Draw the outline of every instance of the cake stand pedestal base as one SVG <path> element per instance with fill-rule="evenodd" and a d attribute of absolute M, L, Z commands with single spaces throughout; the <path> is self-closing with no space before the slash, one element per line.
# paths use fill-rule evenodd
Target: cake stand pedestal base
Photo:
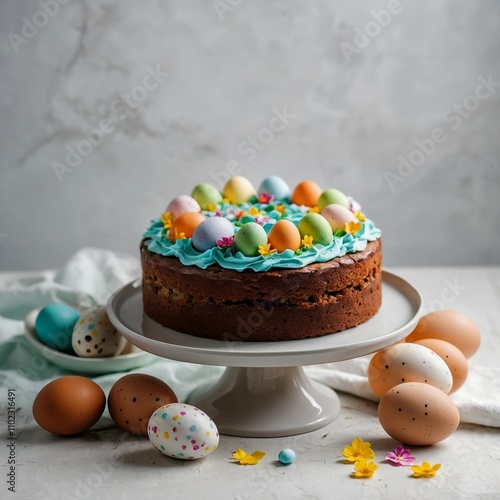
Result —
<path fill-rule="evenodd" d="M 336 393 L 331 389 L 308 378 L 302 367 L 278 367 L 268 368 L 228 367 L 216 384 L 209 387 L 203 386 L 192 392 L 188 399 L 188 403 L 203 410 L 215 421 L 221 434 L 245 437 L 275 437 L 295 435 L 312 431 L 324 426 L 336 418 L 340 411 L 340 402 Z"/>

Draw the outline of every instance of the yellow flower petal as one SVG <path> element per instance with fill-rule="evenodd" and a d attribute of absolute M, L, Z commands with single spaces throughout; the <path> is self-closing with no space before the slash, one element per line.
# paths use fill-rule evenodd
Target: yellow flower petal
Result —
<path fill-rule="evenodd" d="M 411 471 L 412 469 L 414 477 L 433 477 L 440 468 L 442 464 L 434 464 L 432 467 L 429 462 L 424 461 L 421 465 L 416 465 L 410 466 Z"/>
<path fill-rule="evenodd" d="M 366 218 L 364 214 L 359 210 L 357 211 L 356 211 L 354 215 L 358 220 L 362 222 L 366 221 Z"/>
<path fill-rule="evenodd" d="M 257 450 L 250 455 L 258 460 L 262 459 L 266 454 L 265 452 L 258 450 Z"/>
<path fill-rule="evenodd" d="M 371 445 L 369 442 L 365 442 L 360 438 L 355 438 L 352 442 L 350 446 L 349 445 L 344 448 L 341 453 L 346 459 L 351 462 L 355 462 L 361 459 L 369 460 L 375 458 L 375 452 L 371 449 Z"/>
<path fill-rule="evenodd" d="M 238 460 L 240 464 L 245 465 L 253 465 L 258 464 L 259 460 L 265 456 L 265 452 L 258 450 L 249 455 L 241 448 L 237 448 L 236 452 L 233 453 L 233 457 Z"/>
<path fill-rule="evenodd" d="M 344 227 L 344 231 L 349 234 L 354 234 L 363 228 L 362 223 L 351 221 L 345 223 Z"/>
<path fill-rule="evenodd" d="M 241 448 L 237 448 L 236 452 L 233 453 L 233 457 L 238 460 L 240 460 L 247 456 L 246 452 L 242 449 Z"/>
<path fill-rule="evenodd" d="M 361 458 L 355 462 L 354 465 L 356 472 L 352 473 L 352 476 L 358 478 L 368 478 L 373 476 L 378 467 L 373 461 L 369 462 L 362 458 Z"/>

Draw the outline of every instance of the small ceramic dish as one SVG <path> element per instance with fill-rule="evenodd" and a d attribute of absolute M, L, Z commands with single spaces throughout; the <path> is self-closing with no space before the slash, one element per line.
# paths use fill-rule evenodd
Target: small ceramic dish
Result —
<path fill-rule="evenodd" d="M 40 308 L 32 310 L 26 317 L 24 321 L 26 337 L 33 347 L 45 358 L 52 363 L 62 368 L 75 373 L 94 375 L 100 375 L 117 372 L 126 371 L 144 366 L 159 358 L 154 355 L 140 349 L 129 342 L 122 353 L 117 356 L 98 358 L 85 358 L 57 351 L 43 344 L 38 338 L 35 329 L 35 322 Z"/>

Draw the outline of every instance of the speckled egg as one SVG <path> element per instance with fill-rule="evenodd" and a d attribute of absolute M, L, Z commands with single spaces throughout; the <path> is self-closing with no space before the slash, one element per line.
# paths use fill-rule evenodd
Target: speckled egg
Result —
<path fill-rule="evenodd" d="M 234 176 L 228 180 L 223 190 L 223 197 L 227 199 L 230 203 L 239 204 L 249 202 L 252 197 L 256 196 L 256 192 L 254 187 L 250 181 L 244 177 L 240 176 Z"/>
<path fill-rule="evenodd" d="M 123 351 L 127 344 L 126 340 L 116 329 L 108 319 L 105 306 L 98 306 L 83 312 L 74 327 L 72 335 L 72 344 L 74 352 L 80 357 L 93 358 L 116 356 Z"/>
<path fill-rule="evenodd" d="M 183 238 L 191 238 L 195 230 L 201 222 L 205 221 L 205 216 L 198 212 L 189 212 L 181 215 L 173 221 L 169 231 L 169 239 L 173 241 Z"/>
<path fill-rule="evenodd" d="M 353 213 L 348 209 L 338 204 L 329 204 L 322 208 L 321 215 L 327 220 L 331 227 L 333 232 L 336 232 L 337 230 L 344 229 L 345 224 L 349 222 L 356 222 L 357 220 Z"/>
<path fill-rule="evenodd" d="M 453 384 L 452 388 L 449 392 L 449 395 L 457 391 L 466 381 L 468 374 L 468 361 L 462 351 L 452 344 L 443 340 L 437 339 L 423 339 L 415 342 L 415 344 L 422 345 L 430 349 L 438 355 L 447 365 L 453 377 Z"/>
<path fill-rule="evenodd" d="M 322 191 L 318 184 L 310 180 L 306 180 L 299 183 L 295 188 L 292 194 L 291 198 L 291 202 L 299 205 L 303 205 L 307 206 L 312 207 L 316 206 L 320 195 L 321 195 Z"/>
<path fill-rule="evenodd" d="M 112 387 L 109 393 L 107 402 L 110 415 L 114 422 L 122 429 L 133 434 L 148 436 L 147 426 L 150 418 L 154 411 L 164 405 L 172 403 L 177 403 L 177 397 L 171 388 L 161 380 L 151 375 L 134 373 L 126 375 L 117 380 Z"/>
<path fill-rule="evenodd" d="M 187 195 L 179 195 L 170 202 L 165 210 L 171 213 L 174 220 L 178 218 L 182 214 L 190 212 L 200 212 L 201 208 L 199 203 L 192 197 Z"/>
<path fill-rule="evenodd" d="M 301 236 L 297 227 L 289 220 L 279 220 L 271 229 L 269 233 L 268 238 L 271 247 L 275 249 L 280 253 L 288 249 L 295 251 L 301 247 Z"/>
<path fill-rule="evenodd" d="M 234 226 L 230 221 L 222 217 L 210 217 L 200 223 L 195 230 L 192 237 L 192 243 L 195 249 L 201 252 L 203 252 L 218 245 L 216 242 L 224 237 L 232 237 L 234 234 Z"/>
<path fill-rule="evenodd" d="M 431 350 L 421 345 L 404 343 L 398 343 L 375 354 L 371 360 L 368 369 L 368 380 L 373 391 L 377 396 L 381 397 L 394 386 L 404 382 L 422 382 L 432 385 L 447 394 L 451 389 L 453 384 L 453 378 L 447 365 L 438 355 Z"/>
<path fill-rule="evenodd" d="M 471 319 L 464 314 L 457 311 L 449 310 L 439 310 L 427 314 L 420 319 L 415 330 L 406 338 L 406 342 L 413 342 L 425 338 L 434 338 L 443 340 L 449 342 L 457 347 L 462 351 L 466 358 L 470 358 L 477 350 L 480 344 L 480 333 L 477 327 Z"/>
<path fill-rule="evenodd" d="M 71 307 L 64 304 L 49 304 L 41 309 L 36 318 L 35 323 L 35 329 L 37 336 L 42 343 L 55 350 L 67 353 L 73 353 L 72 342 L 72 335 L 74 326 L 80 317 L 80 313 Z"/>
<path fill-rule="evenodd" d="M 299 221 L 298 228 L 302 238 L 307 235 L 313 237 L 313 243 L 315 244 L 328 245 L 333 240 L 333 234 L 331 226 L 323 216 L 317 213 L 312 212 L 307 214 Z"/>
<path fill-rule="evenodd" d="M 235 233 L 234 244 L 236 251 L 239 251 L 248 257 L 257 256 L 259 255 L 259 246 L 263 246 L 267 244 L 268 240 L 267 234 L 262 226 L 254 222 L 249 222 L 245 224 Z"/>
<path fill-rule="evenodd" d="M 273 201 L 288 200 L 291 195 L 291 191 L 289 186 L 280 176 L 273 175 L 264 179 L 259 186 L 258 190 L 258 194 L 266 193 L 273 196 Z"/>
<path fill-rule="evenodd" d="M 216 205 L 222 201 L 222 196 L 220 192 L 213 185 L 206 183 L 199 184 L 193 189 L 192 196 L 198 203 L 202 210 L 209 210 L 209 205 Z"/>
<path fill-rule="evenodd" d="M 440 390 L 428 384 L 416 382 L 408 382 L 398 385 L 389 390 L 382 398 L 379 403 L 378 412 L 379 421 L 386 432 L 394 439 L 404 444 L 422 446 L 432 445 L 449 437 L 457 428 L 460 422 L 460 416 L 457 408 L 449 396 Z"/>
<path fill-rule="evenodd" d="M 345 194 L 340 191 L 336 189 L 327 189 L 321 193 L 318 199 L 317 205 L 320 211 L 326 206 L 332 204 L 336 204 L 348 208 L 350 207 L 350 203 L 348 198 Z"/>
<path fill-rule="evenodd" d="M 184 403 L 175 403 L 162 406 L 151 415 L 148 425 L 148 436 L 153 446 L 165 455 L 179 459 L 190 460 L 202 458 L 210 454 L 217 448 L 219 441 L 219 432 L 211 418 L 198 408 Z"/>

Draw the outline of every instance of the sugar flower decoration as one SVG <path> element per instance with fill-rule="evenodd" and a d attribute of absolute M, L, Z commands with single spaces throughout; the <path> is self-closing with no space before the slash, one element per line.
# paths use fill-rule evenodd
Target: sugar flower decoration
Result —
<path fill-rule="evenodd" d="M 309 208 L 309 213 L 319 213 L 320 211 L 318 207 L 316 206 Z"/>
<path fill-rule="evenodd" d="M 371 447 L 371 443 L 365 442 L 360 438 L 355 438 L 350 445 L 346 446 L 341 452 L 347 461 L 351 462 L 355 462 L 361 459 L 365 460 L 370 460 L 375 458 L 375 454 Z"/>
<path fill-rule="evenodd" d="M 431 466 L 429 462 L 424 461 L 421 465 L 414 465 L 409 467 L 413 472 L 413 477 L 433 477 L 440 468 L 442 464 L 436 464 Z"/>
<path fill-rule="evenodd" d="M 241 448 L 237 448 L 236 452 L 233 453 L 233 457 L 242 465 L 253 465 L 258 464 L 259 461 L 265 456 L 265 452 L 258 450 L 249 455 Z"/>
<path fill-rule="evenodd" d="M 354 234 L 361 230 L 362 226 L 363 227 L 361 223 L 352 221 L 350 221 L 345 223 L 344 228 L 345 232 L 349 234 Z"/>
<path fill-rule="evenodd" d="M 173 216 L 171 212 L 167 211 L 161 216 L 162 223 L 163 221 L 164 227 L 165 229 L 169 229 L 171 227 L 173 220 Z"/>
<path fill-rule="evenodd" d="M 216 212 L 217 208 L 215 204 L 211 203 L 209 203 L 207 209 L 211 212 Z"/>
<path fill-rule="evenodd" d="M 264 216 L 262 217 L 257 217 L 255 218 L 255 222 L 260 225 L 263 226 L 271 221 L 271 218 L 268 216 Z"/>
<path fill-rule="evenodd" d="M 275 208 L 275 210 L 283 214 L 284 212 L 285 214 L 285 209 L 286 209 L 285 205 L 281 204 L 282 205 L 277 205 Z"/>
<path fill-rule="evenodd" d="M 355 472 L 352 473 L 352 477 L 357 478 L 371 478 L 374 474 L 378 467 L 373 461 L 368 461 L 363 458 L 361 458 L 354 463 Z"/>
<path fill-rule="evenodd" d="M 252 216 L 256 216 L 260 214 L 260 210 L 255 207 L 251 207 L 248 212 L 248 214 Z"/>
<path fill-rule="evenodd" d="M 271 244 L 269 243 L 263 246 L 259 246 L 259 250 L 258 251 L 260 255 L 265 256 L 269 255 L 278 251 L 275 249 L 271 249 Z"/>
<path fill-rule="evenodd" d="M 364 214 L 359 210 L 357 210 L 354 214 L 354 215 L 358 220 L 362 222 L 366 221 L 366 218 Z"/>
<path fill-rule="evenodd" d="M 409 466 L 415 463 L 416 459 L 411 453 L 409 449 L 405 449 L 402 445 L 398 445 L 394 450 L 386 453 L 385 459 L 397 465 L 405 466 Z"/>
<path fill-rule="evenodd" d="M 308 235 L 304 235 L 304 236 L 302 239 L 302 247 L 311 248 L 313 245 L 313 236 Z"/>
<path fill-rule="evenodd" d="M 266 192 L 262 192 L 259 197 L 258 200 L 258 202 L 264 204 L 268 204 L 273 201 L 274 197 L 273 195 Z"/>
<path fill-rule="evenodd" d="M 186 237 L 185 232 L 179 232 L 177 227 L 175 227 L 174 235 L 174 239 L 177 240 L 182 239 L 186 239 Z"/>
<path fill-rule="evenodd" d="M 232 237 L 223 237 L 220 239 L 216 241 L 217 246 L 222 249 L 230 248 L 233 246 L 234 242 L 234 236 L 230 236 Z"/>

